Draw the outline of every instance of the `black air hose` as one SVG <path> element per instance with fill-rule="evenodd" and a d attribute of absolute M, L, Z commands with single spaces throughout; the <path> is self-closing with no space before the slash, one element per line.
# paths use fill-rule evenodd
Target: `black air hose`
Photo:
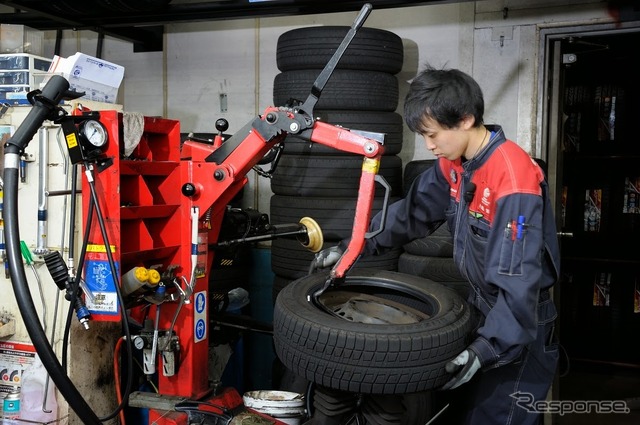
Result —
<path fill-rule="evenodd" d="M 54 120 L 66 113 L 57 105 L 64 99 L 70 96 L 68 80 L 54 74 L 40 93 L 31 91 L 30 97 L 33 107 L 15 133 L 4 145 L 4 171 L 3 175 L 4 205 L 3 217 L 5 225 L 5 235 L 7 258 L 12 285 L 19 309 L 29 335 L 43 364 L 62 395 L 84 424 L 102 424 L 98 417 L 89 406 L 67 375 L 57 358 L 38 319 L 38 314 L 29 290 L 21 254 L 18 216 L 18 189 L 20 156 L 45 120 Z"/>

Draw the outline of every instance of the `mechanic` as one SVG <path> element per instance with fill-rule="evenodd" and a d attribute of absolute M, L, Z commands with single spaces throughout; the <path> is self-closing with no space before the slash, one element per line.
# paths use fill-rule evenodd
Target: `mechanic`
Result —
<path fill-rule="evenodd" d="M 437 392 L 451 403 L 440 423 L 485 425 L 494 424 L 540 424 L 543 416 L 530 407 L 537 401 L 545 400 L 554 377 L 558 361 L 558 346 L 553 333 L 557 312 L 549 291 L 559 277 L 559 253 L 555 222 L 544 173 L 539 164 L 514 142 L 508 139 L 499 125 L 483 125 L 484 103 L 482 90 L 472 77 L 456 69 L 436 69 L 428 65 L 411 83 L 404 105 L 404 118 L 409 128 L 423 137 L 427 147 L 437 159 L 435 165 L 421 173 L 414 181 L 406 197 L 390 205 L 384 230 L 366 242 L 363 255 L 375 255 L 429 235 L 446 222 L 453 237 L 455 263 L 472 288 L 468 300 L 478 315 L 478 326 L 471 336 L 469 347 L 445 365 L 445 369 L 451 376 L 441 389 L 454 391 Z M 345 240 L 316 254 L 316 262 L 327 268 L 336 263 L 347 245 Z M 381 213 L 372 218 L 371 229 L 379 229 Z"/>

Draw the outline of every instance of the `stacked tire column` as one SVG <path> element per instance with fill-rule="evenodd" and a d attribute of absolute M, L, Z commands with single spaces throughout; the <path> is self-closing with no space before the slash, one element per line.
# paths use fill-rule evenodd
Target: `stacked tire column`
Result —
<path fill-rule="evenodd" d="M 397 155 L 402 149 L 403 118 L 395 112 L 399 102 L 398 80 L 395 75 L 401 70 L 403 61 L 403 45 L 399 36 L 384 30 L 364 27 L 360 29 L 345 52 L 318 99 L 312 115 L 318 120 L 352 129 L 385 133 L 384 154 L 379 172 L 392 187 L 390 203 L 402 194 L 402 161 Z M 324 241 L 323 249 L 336 245 L 343 239 L 351 236 L 363 156 L 347 153 L 302 139 L 294 135 L 288 135 L 284 142 L 285 146 L 271 182 L 272 193 L 270 215 L 272 224 L 294 223 L 307 216 L 316 220 L 323 231 Z M 321 26 L 295 29 L 280 35 L 277 47 L 277 65 L 280 72 L 274 80 L 274 106 L 290 105 L 306 100 L 317 77 L 342 41 L 350 27 L 343 26 Z M 280 290 L 291 282 L 308 274 L 314 255 L 296 240 L 280 238 L 272 241 L 271 255 L 272 269 L 275 275 L 273 290 L 274 302 Z M 371 260 L 361 259 L 354 266 L 396 271 L 400 249 Z M 384 190 L 380 185 L 376 190 L 373 215 L 383 207 Z"/>

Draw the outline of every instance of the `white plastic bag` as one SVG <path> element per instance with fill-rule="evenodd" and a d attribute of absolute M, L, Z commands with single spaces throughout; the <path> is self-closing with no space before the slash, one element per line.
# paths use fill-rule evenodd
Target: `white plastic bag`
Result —
<path fill-rule="evenodd" d="M 23 373 L 21 380 L 21 413 L 20 418 L 32 421 L 47 423 L 57 419 L 57 402 L 55 396 L 55 386 L 48 373 L 37 354 L 36 355 L 33 362 Z M 47 390 L 46 406 L 44 406 L 45 386 Z M 49 380 L 48 387 L 45 383 Z"/>

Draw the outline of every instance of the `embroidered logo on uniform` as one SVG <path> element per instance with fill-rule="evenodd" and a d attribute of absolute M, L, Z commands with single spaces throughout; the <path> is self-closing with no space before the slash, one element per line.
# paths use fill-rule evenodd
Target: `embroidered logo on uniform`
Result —
<path fill-rule="evenodd" d="M 454 169 L 450 170 L 450 177 L 453 183 L 457 183 L 457 174 Z"/>
<path fill-rule="evenodd" d="M 491 192 L 489 188 L 485 187 L 482 192 L 482 197 L 480 201 L 480 204 L 478 208 L 481 211 L 486 215 L 490 215 L 491 213 Z"/>
<path fill-rule="evenodd" d="M 485 216 L 482 213 L 474 211 L 469 211 L 470 216 L 474 217 L 472 218 L 480 219 Z"/>

